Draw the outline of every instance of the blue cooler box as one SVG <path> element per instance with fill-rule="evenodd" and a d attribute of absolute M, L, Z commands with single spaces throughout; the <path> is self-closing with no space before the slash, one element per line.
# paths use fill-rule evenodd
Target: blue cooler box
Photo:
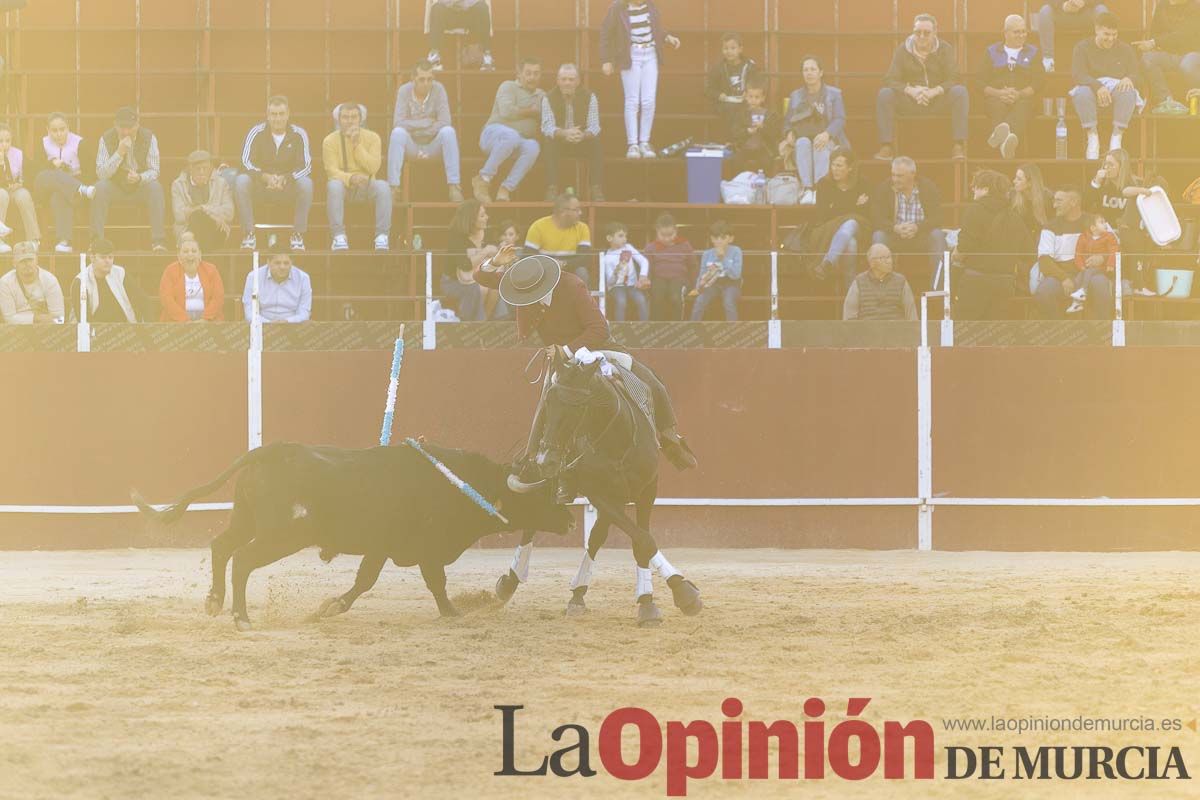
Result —
<path fill-rule="evenodd" d="M 688 202 L 694 204 L 721 204 L 720 188 L 723 163 L 731 154 L 727 148 L 715 147 L 690 147 L 686 152 Z"/>

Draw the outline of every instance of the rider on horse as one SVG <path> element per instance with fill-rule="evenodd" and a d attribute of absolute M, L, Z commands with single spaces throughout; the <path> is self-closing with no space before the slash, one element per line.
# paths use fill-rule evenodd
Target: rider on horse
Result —
<path fill-rule="evenodd" d="M 516 318 L 519 340 L 524 341 L 536 332 L 545 346 L 564 345 L 573 352 L 581 348 L 627 354 L 626 350 L 611 339 L 608 323 L 583 281 L 571 272 L 564 272 L 557 260 L 545 255 L 531 256 L 517 261 L 510 267 L 492 271 L 492 263 L 504 264 L 510 254 L 512 245 L 504 245 L 494 258 L 483 262 L 473 275 L 478 284 L 498 289 L 503 300 L 517 309 Z M 696 458 L 676 428 L 676 419 L 667 390 L 656 374 L 642 363 L 633 359 L 630 371 L 650 388 L 653 398 L 655 420 L 659 442 L 663 452 L 675 467 L 681 470 L 697 466 Z M 530 484 L 538 478 L 532 460 L 541 437 L 545 386 L 539 403 L 518 480 Z"/>

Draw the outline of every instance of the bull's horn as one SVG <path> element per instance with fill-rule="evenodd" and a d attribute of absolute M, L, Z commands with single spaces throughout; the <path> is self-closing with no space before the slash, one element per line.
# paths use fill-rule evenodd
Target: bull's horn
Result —
<path fill-rule="evenodd" d="M 514 474 L 510 474 L 507 479 L 507 485 L 510 490 L 516 493 L 521 494 L 527 493 L 541 486 L 545 483 L 545 479 L 530 483 L 524 483 Z"/>

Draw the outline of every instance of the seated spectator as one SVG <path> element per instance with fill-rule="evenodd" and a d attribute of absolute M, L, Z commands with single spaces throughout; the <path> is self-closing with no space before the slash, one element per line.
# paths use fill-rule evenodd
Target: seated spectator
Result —
<path fill-rule="evenodd" d="M 846 116 L 841 89 L 823 84 L 823 72 L 819 58 L 810 55 L 804 57 L 802 64 L 804 87 L 793 92 L 789 98 L 785 123 L 786 139 L 779 145 L 780 152 L 785 158 L 792 154 L 803 192 L 800 199 L 801 206 L 816 203 L 815 186 L 828 174 L 831 156 L 836 148 L 850 149 L 850 145 L 845 133 Z"/>
<path fill-rule="evenodd" d="M 896 114 L 911 115 L 950 114 L 953 141 L 951 158 L 963 160 L 968 129 L 969 97 L 966 87 L 961 84 L 954 49 L 950 44 L 938 38 L 936 18 L 928 14 L 918 14 L 914 20 L 913 34 L 896 50 L 877 98 L 877 122 L 881 147 L 875 157 L 880 160 L 892 160 Z"/>
<path fill-rule="evenodd" d="M 375 225 L 374 250 L 388 251 L 392 208 L 392 196 L 387 182 L 375 177 L 382 163 L 382 146 L 379 134 L 364 127 L 367 117 L 367 107 L 356 103 L 343 103 L 334 108 L 333 116 L 338 127 L 324 139 L 322 149 L 323 162 L 327 177 L 326 209 L 332 237 L 331 250 L 340 251 L 350 249 L 345 230 L 344 214 L 346 204 L 370 204 L 374 207 Z"/>
<path fill-rule="evenodd" d="M 177 322 L 224 321 L 224 297 L 223 282 L 217 268 L 212 264 L 202 260 L 201 250 L 194 236 L 186 232 L 180 240 L 178 259 L 166 267 L 160 281 L 159 294 L 161 309 L 159 322 Z"/>
<path fill-rule="evenodd" d="M 1151 101 L 1157 104 L 1150 113 L 1172 115 L 1186 115 L 1189 111 L 1188 107 L 1174 99 L 1166 78 L 1166 73 L 1182 74 L 1189 90 L 1200 87 L 1200 4 L 1193 0 L 1158 0 L 1151 23 L 1149 39 L 1132 43 L 1142 54 L 1143 64 L 1150 87 Z"/>
<path fill-rule="evenodd" d="M 114 246 L 109 240 L 101 239 L 93 242 L 90 249 L 91 261 L 85 269 L 83 278 L 86 282 L 86 296 L 88 305 L 87 318 L 88 323 L 132 323 L 146 321 L 146 299 L 135 281 L 126 282 L 127 273 L 124 267 L 114 263 Z M 77 323 L 83 318 L 80 310 L 81 292 L 81 276 L 76 274 L 68 291 L 68 322 Z"/>
<path fill-rule="evenodd" d="M 529 228 L 526 234 L 525 247 L 527 254 L 542 254 L 551 256 L 558 260 L 565 270 L 571 270 L 590 287 L 596 285 L 597 281 L 591 279 L 589 266 L 592 262 L 590 234 L 589 226 L 581 220 L 581 205 L 577 196 L 562 194 L 555 199 L 552 214 L 536 220 Z"/>
<path fill-rule="evenodd" d="M 104 132 L 96 153 L 96 194 L 92 201 L 92 239 L 104 239 L 104 224 L 108 221 L 108 208 L 112 205 L 144 205 L 150 212 L 150 249 L 156 253 L 167 253 L 166 236 L 164 229 L 165 202 L 162 185 L 158 181 L 159 162 L 158 151 L 158 138 L 148 129 L 139 125 L 137 112 L 128 107 L 117 110 L 116 125 Z"/>
<path fill-rule="evenodd" d="M 705 93 L 718 117 L 723 122 L 721 135 L 733 139 L 734 116 L 743 104 L 745 91 L 749 81 L 758 74 L 758 68 L 753 60 L 744 57 L 744 49 L 741 34 L 734 32 L 725 32 L 721 38 L 722 59 L 710 69 L 706 79 Z"/>
<path fill-rule="evenodd" d="M 1107 7 L 1096 0 L 1052 0 L 1041 7 L 1038 14 L 1038 27 L 1039 39 L 1043 53 L 1043 67 L 1045 72 L 1052 73 L 1055 68 L 1055 37 L 1058 30 L 1080 33 L 1091 32 L 1096 16 L 1107 12 Z"/>
<path fill-rule="evenodd" d="M 1136 86 L 1142 79 L 1139 57 L 1130 44 L 1118 41 L 1118 20 L 1114 14 L 1104 13 L 1096 16 L 1094 37 L 1080 42 L 1075 46 L 1073 57 L 1073 78 L 1077 85 L 1069 91 L 1082 127 L 1087 137 L 1086 158 L 1094 161 L 1101 155 L 1098 128 L 1098 108 L 1112 107 L 1113 127 L 1108 150 L 1121 149 L 1123 133 L 1135 112 L 1141 109 L 1145 104 Z"/>
<path fill-rule="evenodd" d="M 701 269 L 694 288 L 689 294 L 695 298 L 691 316 L 691 321 L 701 321 L 709 304 L 719 295 L 721 299 L 726 321 L 736 321 L 738 317 L 737 305 L 740 298 L 742 282 L 743 255 L 741 248 L 733 244 L 734 236 L 732 228 L 723 221 L 715 221 L 710 228 L 711 247 L 704 251 L 700 261 Z"/>
<path fill-rule="evenodd" d="M 397 92 L 388 158 L 388 182 L 394 192 L 399 192 L 405 156 L 410 156 L 422 161 L 441 154 L 450 202 L 460 203 L 464 200 L 461 188 L 459 147 L 456 130 L 452 127 L 448 97 L 445 87 L 434 79 L 433 66 L 426 60 L 415 65 L 412 81 L 402 85 Z"/>
<path fill-rule="evenodd" d="M 22 241 L 12 247 L 14 268 L 0 278 L 0 318 L 7 324 L 31 324 L 62 323 L 65 317 L 64 299 L 60 284 L 54 274 L 39 267 L 36 248 L 32 242 Z"/>
<path fill-rule="evenodd" d="M 955 254 L 963 266 L 962 278 L 957 282 L 955 316 L 960 319 L 979 320 L 1007 319 L 1016 287 L 1016 277 L 1019 265 L 1027 262 L 1023 239 L 1025 235 L 1024 222 L 1011 205 L 1012 184 L 1006 176 L 991 170 L 983 170 L 974 177 L 972 187 L 975 202 L 968 206 L 964 213 Z"/>
<path fill-rule="evenodd" d="M 304 240 L 313 194 L 311 155 L 308 135 L 303 128 L 289 123 L 290 111 L 288 99 L 280 94 L 267 99 L 267 121 L 252 127 L 246 137 L 242 153 L 243 173 L 236 178 L 235 198 L 243 234 L 241 249 L 252 250 L 257 248 L 255 229 L 255 202 L 265 202 L 277 205 L 292 205 L 294 209 L 290 246 L 292 250 L 305 250 Z"/>
<path fill-rule="evenodd" d="M 1041 231 L 1053 214 L 1053 195 L 1046 187 L 1040 169 L 1034 163 L 1022 164 L 1016 171 L 1012 183 L 1013 193 L 1012 206 L 1021 218 L 1027 235 L 1026 240 L 1034 251 Z"/>
<path fill-rule="evenodd" d="M 234 205 L 233 194 L 227 182 L 219 179 L 213 181 L 213 166 L 210 154 L 203 150 L 197 150 L 189 154 L 186 167 L 173 182 L 171 189 L 175 237 L 179 242 L 184 232 L 191 231 L 203 251 L 216 251 L 224 249 L 227 245 L 234 217 Z"/>
<path fill-rule="evenodd" d="M 843 320 L 880 320 L 917 321 L 917 312 L 912 290 L 904 276 L 893 271 L 893 256 L 886 245 L 876 243 L 869 248 L 867 253 L 868 269 L 857 276 L 851 283 L 844 302 Z"/>
<path fill-rule="evenodd" d="M 762 171 L 769 176 L 775 173 L 775 162 L 782 133 L 782 122 L 779 114 L 768 107 L 766 80 L 756 76 L 749 81 L 746 89 L 744 103 L 732 116 L 734 149 L 732 164 L 735 171 Z"/>
<path fill-rule="evenodd" d="M 257 291 L 261 319 L 265 322 L 281 322 L 294 323 L 310 321 L 312 305 L 312 290 L 310 276 L 292 263 L 290 252 L 281 248 L 269 253 L 267 266 L 259 266 Z M 247 274 L 242 300 L 245 320 L 253 320 L 253 301 L 255 290 L 255 276 L 253 271 Z"/>
<path fill-rule="evenodd" d="M 984 97 L 984 105 L 992 131 L 987 141 L 989 146 L 998 149 L 1004 159 L 1010 159 L 1015 155 L 1019 142 L 1026 137 L 1029 120 L 1033 113 L 1036 97 L 1040 93 L 1045 81 L 1045 73 L 1036 47 L 1027 43 L 1028 31 L 1024 18 L 1019 15 L 1009 15 L 1004 22 L 1003 41 L 989 46 L 980 67 L 977 80 Z"/>
<path fill-rule="evenodd" d="M 945 249 L 945 238 L 942 228 L 942 199 L 937 186 L 927 178 L 918 176 L 915 162 L 909 157 L 897 157 L 892 163 L 890 182 L 880 185 L 872 195 L 871 214 L 874 228 L 873 243 L 888 245 L 889 252 L 919 253 L 927 254 L 933 274 L 937 274 Z"/>
<path fill-rule="evenodd" d="M 10 201 L 16 205 L 21 216 L 26 239 L 32 242 L 35 248 L 39 247 L 40 233 L 37 217 L 32 195 L 24 184 L 24 152 L 12 145 L 12 131 L 8 125 L 0 123 L 0 253 L 9 253 L 13 249 L 3 239 L 13 232 L 6 222 Z"/>
<path fill-rule="evenodd" d="M 1102 216 L 1094 213 L 1087 213 L 1083 216 L 1089 231 L 1079 237 L 1076 247 L 1075 264 L 1077 276 L 1074 282 L 1077 287 L 1071 295 L 1072 302 L 1065 312 L 1069 315 L 1084 311 L 1086 319 L 1112 319 L 1115 313 L 1112 291 L 1115 281 L 1116 258 L 1119 247 L 1117 239 Z M 1123 279 L 1123 292 L 1130 293 L 1130 281 Z"/>
<path fill-rule="evenodd" d="M 1077 272 L 1075 265 L 1076 246 L 1080 236 L 1087 233 L 1088 227 L 1082 208 L 1082 195 L 1078 188 L 1067 186 L 1054 193 L 1054 216 L 1040 234 L 1037 261 L 1031 281 L 1039 317 L 1045 319 L 1063 319 L 1068 297 L 1076 290 L 1075 280 Z"/>
<path fill-rule="evenodd" d="M 497 254 L 491 257 L 483 267 L 485 271 L 503 271 L 524 255 L 524 237 L 514 220 L 504 219 L 495 227 L 498 237 L 494 246 Z M 484 299 L 485 317 L 490 320 L 506 320 L 511 317 L 512 309 L 501 297 L 497 288 L 486 288 Z"/>
<path fill-rule="evenodd" d="M 826 253 L 813 270 L 814 278 L 825 281 L 840 263 L 843 291 L 847 290 L 858 271 L 858 246 L 860 236 L 865 236 L 870 229 L 869 217 L 870 187 L 859 172 L 857 161 L 852 151 L 839 149 L 834 152 L 830 165 L 830 172 L 818 182 L 816 189 L 816 211 L 821 224 L 810 236 L 811 249 Z"/>
<path fill-rule="evenodd" d="M 1149 266 L 1142 264 L 1151 252 L 1152 244 L 1146 233 L 1136 202 L 1138 195 L 1149 194 L 1150 190 L 1134 172 L 1130 157 L 1124 149 L 1110 151 L 1105 155 L 1102 165 L 1084 192 L 1084 211 L 1101 214 L 1111 230 L 1115 231 L 1126 259 L 1123 263 L 1123 277 L 1132 281 L 1133 293 L 1154 296 Z"/>
<path fill-rule="evenodd" d="M 476 270 L 499 252 L 499 248 L 486 242 L 488 216 L 486 208 L 482 202 L 470 197 L 459 206 L 450 224 L 446 255 L 443 260 L 440 282 L 440 293 L 455 302 L 459 319 L 465 322 L 485 321 L 486 317 L 485 304 L 485 288 L 476 282 L 474 275 Z"/>
<path fill-rule="evenodd" d="M 646 245 L 645 251 L 650 267 L 651 311 L 652 319 L 676 321 L 683 319 L 683 294 L 693 275 L 698 272 L 697 256 L 693 247 L 686 239 L 679 237 L 675 218 L 669 214 L 662 214 L 655 220 L 655 238 Z"/>
<path fill-rule="evenodd" d="M 606 227 L 606 239 L 608 247 L 601 255 L 600 261 L 606 284 L 608 296 L 613 300 L 612 320 L 626 321 L 626 308 L 631 304 L 635 307 L 638 321 L 647 321 L 649 317 L 649 305 L 644 290 L 650 287 L 648 259 L 628 243 L 628 228 L 624 223 L 614 222 Z"/>
<path fill-rule="evenodd" d="M 600 46 L 601 70 L 607 77 L 619 70 L 624 94 L 624 115 L 627 143 L 626 159 L 654 158 L 658 155 L 650 145 L 656 106 L 658 74 L 665 47 L 680 48 L 680 39 L 665 32 L 655 0 L 613 0 L 601 25 Z"/>
<path fill-rule="evenodd" d="M 53 211 L 56 240 L 55 252 L 62 254 L 73 254 L 72 233 L 74 222 L 74 205 L 84 198 L 93 198 L 96 186 L 84 184 L 80 156 L 81 136 L 71 132 L 65 114 L 54 112 L 48 116 L 47 134 L 41 141 L 39 152 L 30 155 L 37 166 L 34 179 L 35 197 L 43 203 L 48 203 Z"/>
<path fill-rule="evenodd" d="M 536 138 L 539 130 L 545 93 L 538 87 L 541 77 L 541 63 L 539 59 L 526 57 L 520 61 L 516 80 L 504 81 L 497 90 L 491 114 L 481 133 L 480 146 L 487 158 L 479 173 L 472 180 L 473 195 L 483 203 L 491 203 L 490 187 L 505 162 L 516 153 L 516 160 L 496 195 L 497 200 L 503 202 L 508 200 L 535 163 L 540 152 L 540 146 Z"/>
<path fill-rule="evenodd" d="M 433 69 L 439 71 L 443 69 L 440 53 L 445 31 L 465 29 L 471 44 L 479 47 L 482 51 L 480 71 L 494 71 L 494 61 L 491 51 L 492 25 L 490 8 L 486 0 L 431 0 L 427 10 L 427 26 L 429 34 L 430 51 L 427 58 Z"/>
<path fill-rule="evenodd" d="M 580 76 L 578 66 L 569 63 L 561 65 L 557 74 L 557 85 L 543 98 L 541 114 L 541 133 L 545 140 L 546 200 L 552 203 L 559 194 L 559 160 L 565 156 L 587 159 L 592 202 L 605 202 L 602 189 L 604 164 L 603 150 L 600 139 L 600 121 L 597 97 L 593 92 L 580 88 Z"/>

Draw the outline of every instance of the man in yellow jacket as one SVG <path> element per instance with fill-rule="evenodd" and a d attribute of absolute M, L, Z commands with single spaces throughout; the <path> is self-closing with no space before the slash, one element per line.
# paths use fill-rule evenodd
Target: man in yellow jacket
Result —
<path fill-rule="evenodd" d="M 375 178 L 382 162 L 381 137 L 375 132 L 363 127 L 367 117 L 367 107 L 357 103 L 342 103 L 333 110 L 333 117 L 338 127 L 324 139 L 322 149 L 323 161 L 328 179 L 326 205 L 332 237 L 331 251 L 349 250 L 349 243 L 345 232 L 344 215 L 346 203 L 372 203 L 375 211 L 375 231 L 374 250 L 388 251 L 392 204 L 391 194 L 387 182 Z"/>

